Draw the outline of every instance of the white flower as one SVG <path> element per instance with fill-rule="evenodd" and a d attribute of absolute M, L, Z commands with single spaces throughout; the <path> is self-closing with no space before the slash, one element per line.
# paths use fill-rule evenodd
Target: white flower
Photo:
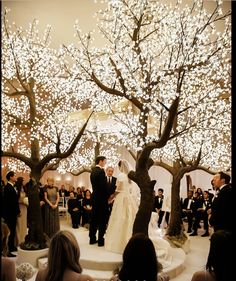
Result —
<path fill-rule="evenodd" d="M 20 264 L 17 268 L 16 266 L 16 277 L 19 279 L 23 280 L 27 280 L 31 278 L 34 274 L 36 271 L 36 269 L 29 263 L 24 263 Z"/>

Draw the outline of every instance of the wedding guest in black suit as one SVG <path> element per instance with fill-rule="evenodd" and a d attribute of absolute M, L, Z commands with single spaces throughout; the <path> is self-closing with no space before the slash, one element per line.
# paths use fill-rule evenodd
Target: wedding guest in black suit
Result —
<path fill-rule="evenodd" d="M 102 156 L 98 156 L 95 161 L 96 166 L 92 168 L 92 171 L 90 177 L 91 182 L 92 186 L 92 209 L 90 226 L 89 233 L 90 240 L 89 243 L 94 245 L 97 241 L 99 246 L 104 246 L 104 235 L 105 233 L 108 214 L 108 200 L 109 194 L 107 186 L 107 182 L 104 167 L 106 163 L 106 157 Z M 98 242 L 96 236 L 98 230 Z"/>
<path fill-rule="evenodd" d="M 183 216 L 187 216 L 188 224 L 188 228 L 187 233 L 191 233 L 192 231 L 193 217 L 194 219 L 195 206 L 194 206 L 196 201 L 193 198 L 193 191 L 189 189 L 187 198 L 184 199 L 182 211 L 183 212 Z"/>
<path fill-rule="evenodd" d="M 21 215 L 20 214 L 20 213 L 17 190 L 14 186 L 16 181 L 15 174 L 13 171 L 11 171 L 7 173 L 6 178 L 8 181 L 4 189 L 3 211 L 3 216 L 6 223 L 10 231 L 10 233 L 8 241 L 8 247 L 9 251 L 8 256 L 12 257 L 16 256 L 10 252 L 17 251 L 17 249 L 14 244 L 15 240 L 16 230 L 17 216 Z"/>
<path fill-rule="evenodd" d="M 107 181 L 109 196 L 108 203 L 109 208 L 108 221 L 111 213 L 114 200 L 115 197 L 116 183 L 117 178 L 115 177 L 113 177 L 114 168 L 109 166 L 109 167 L 106 168 L 106 173 Z"/>
<path fill-rule="evenodd" d="M 192 234 L 189 235 L 194 236 L 198 235 L 197 234 L 198 227 L 201 219 L 203 220 L 205 233 L 200 236 L 204 237 L 209 236 L 209 232 L 208 217 L 208 211 L 211 207 L 212 203 L 209 196 L 209 192 L 208 191 L 204 191 L 203 194 L 204 199 L 203 200 L 199 200 L 198 208 L 197 209 L 195 219 L 193 226 L 193 230 L 194 230 Z"/>
<path fill-rule="evenodd" d="M 39 183 L 38 190 L 39 194 L 40 206 L 42 219 L 43 225 L 43 231 L 45 228 L 45 201 L 44 192 L 44 188 L 40 182 Z"/>
<path fill-rule="evenodd" d="M 230 184 L 230 179 L 231 179 L 229 175 L 221 171 L 221 172 L 217 173 L 213 178 L 213 184 L 215 189 L 218 190 L 217 194 L 214 198 L 212 204 L 209 221 L 210 225 L 213 226 L 214 230 L 215 231 L 219 230 L 223 230 L 232 231 L 233 215 L 233 197 L 232 188 Z"/>
<path fill-rule="evenodd" d="M 164 197 L 163 193 L 164 191 L 161 187 L 160 189 L 159 187 L 157 196 L 155 196 L 155 206 L 156 212 L 157 212 L 159 217 L 158 218 L 158 226 L 160 229 L 160 225 L 161 223 L 165 212 L 163 211 L 162 210 L 163 201 Z"/>

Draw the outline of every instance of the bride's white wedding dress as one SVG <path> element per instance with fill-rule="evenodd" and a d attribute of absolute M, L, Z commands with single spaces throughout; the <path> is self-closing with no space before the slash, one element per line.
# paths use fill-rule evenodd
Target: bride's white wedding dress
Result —
<path fill-rule="evenodd" d="M 125 173 L 120 173 L 117 177 L 117 187 L 116 192 L 119 192 L 116 196 L 114 201 L 105 236 L 105 249 L 113 252 L 122 254 L 127 243 L 132 235 L 133 224 L 137 211 L 137 203 L 134 198 L 131 194 L 131 189 L 133 185 L 130 181 Z"/>
<path fill-rule="evenodd" d="M 117 253 L 122 254 L 128 242 L 132 235 L 133 224 L 135 219 L 136 214 L 138 210 L 139 203 L 140 191 L 138 187 L 135 183 L 130 181 L 125 173 L 120 173 L 117 178 L 117 190 L 115 191 L 119 193 L 116 195 L 105 236 L 105 249 L 109 251 Z M 149 227 L 149 237 L 152 241 L 155 247 L 158 260 L 164 268 L 171 264 L 172 260 L 172 257 L 170 253 L 170 244 L 165 240 L 161 237 L 164 235 L 161 231 L 157 226 L 157 213 L 153 212 L 150 220 Z"/>

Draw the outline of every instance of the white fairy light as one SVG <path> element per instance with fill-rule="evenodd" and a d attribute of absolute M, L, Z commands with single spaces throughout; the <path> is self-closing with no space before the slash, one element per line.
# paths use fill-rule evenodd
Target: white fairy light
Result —
<path fill-rule="evenodd" d="M 230 99 L 219 99 L 224 94 L 230 94 L 230 79 L 231 27 L 228 18 L 222 19 L 224 30 L 219 32 L 216 25 L 218 18 L 222 16 L 220 4 L 208 25 L 209 13 L 201 7 L 202 1 L 194 1 L 195 5 L 192 12 L 189 6 L 180 7 L 180 1 L 175 5 L 163 4 L 157 1 L 147 1 L 129 0 L 124 6 L 124 0 L 108 1 L 108 8 L 96 13 L 101 34 L 108 41 L 104 48 L 99 49 L 88 44 L 93 40 L 93 33 L 83 34 L 79 27 L 79 20 L 75 24 L 76 35 L 79 39 L 79 45 L 61 46 L 60 50 L 51 50 L 40 41 L 38 32 L 31 38 L 17 38 L 17 34 L 13 32 L 7 37 L 3 30 L 3 53 L 4 77 L 3 87 L 7 92 L 12 91 L 7 79 L 15 78 L 16 71 L 10 46 L 14 45 L 17 61 L 20 66 L 19 71 L 29 78 L 33 77 L 35 81 L 34 90 L 39 111 L 43 115 L 45 110 L 46 116 L 37 120 L 31 133 L 33 137 L 39 138 L 42 131 L 44 136 L 41 141 L 43 156 L 55 148 L 55 144 L 47 141 L 50 139 L 56 142 L 56 127 L 63 135 L 62 149 L 66 149 L 79 125 L 67 118 L 70 112 L 79 111 L 82 104 L 96 112 L 104 112 L 111 123 L 110 127 L 101 120 L 97 120 L 96 128 L 99 141 L 112 144 L 125 145 L 136 151 L 141 150 L 146 143 L 158 139 L 159 130 L 163 130 L 168 113 L 165 107 L 169 108 L 175 96 L 180 96 L 179 111 L 183 111 L 178 117 L 177 132 L 194 125 L 185 137 L 179 136 L 178 141 L 184 148 L 184 157 L 191 159 L 197 152 L 202 139 L 208 139 L 203 146 L 208 152 L 211 144 L 221 157 L 216 156 L 217 152 L 211 154 L 215 156 L 201 161 L 216 165 L 228 165 L 230 152 L 230 145 L 224 146 L 221 135 L 224 131 L 228 139 L 231 132 L 224 129 L 230 121 Z M 13 126 L 9 136 L 9 128 L 13 119 L 8 116 L 12 108 L 22 120 L 27 120 L 28 109 L 17 110 L 26 100 L 13 101 L 4 95 L 3 103 L 6 111 L 2 130 L 6 136 L 3 147 L 9 150 L 16 139 L 23 145 L 29 134 L 26 130 L 24 136 L 19 129 Z M 72 170 L 74 166 L 89 165 L 94 154 L 94 147 L 85 142 L 88 136 L 96 140 L 91 121 L 88 126 L 88 135 L 84 136 L 71 161 L 65 159 L 61 163 L 61 171 Z M 166 157 L 169 162 L 177 156 L 175 143 L 171 141 L 165 148 L 156 152 Z M 119 95 L 109 94 L 98 86 L 92 75 L 108 88 L 118 91 Z M 61 99 L 62 103 L 52 110 L 50 105 Z M 32 68 L 31 61 L 37 61 L 37 67 Z M 141 109 L 134 105 L 133 100 L 141 104 Z M 182 74 L 181 90 L 177 87 Z M 137 19 L 141 19 L 141 25 L 137 27 Z M 36 21 L 31 29 L 36 30 Z M 196 145 L 192 145 L 193 140 L 197 140 Z M 81 153 L 85 155 L 84 161 L 81 157 Z M 32 44 L 37 39 L 39 44 Z M 204 133 L 207 129 L 208 137 Z M 129 102 L 128 106 L 122 103 Z"/>

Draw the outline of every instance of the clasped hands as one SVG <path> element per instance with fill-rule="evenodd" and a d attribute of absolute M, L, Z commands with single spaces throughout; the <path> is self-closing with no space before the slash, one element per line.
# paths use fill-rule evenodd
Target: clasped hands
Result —
<path fill-rule="evenodd" d="M 108 204 L 114 203 L 113 202 L 115 198 L 115 195 L 113 194 L 109 196 L 111 197 L 108 198 Z"/>

